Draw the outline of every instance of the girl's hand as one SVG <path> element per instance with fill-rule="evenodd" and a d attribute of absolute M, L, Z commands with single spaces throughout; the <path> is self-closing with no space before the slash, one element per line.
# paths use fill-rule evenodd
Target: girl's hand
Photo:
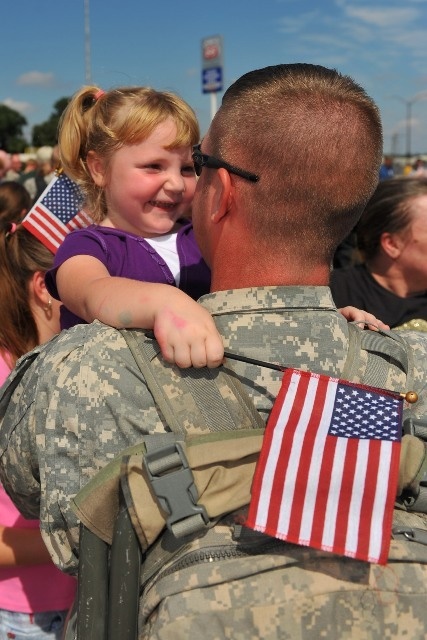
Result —
<path fill-rule="evenodd" d="M 223 362 L 224 349 L 222 339 L 209 312 L 196 302 L 177 289 L 172 289 L 171 295 L 166 303 L 155 312 L 153 330 L 164 358 L 167 362 L 174 363 L 180 368 L 197 367 L 218 367 Z"/>
<path fill-rule="evenodd" d="M 344 317 L 348 322 L 352 322 L 359 323 L 367 325 L 367 329 L 376 330 L 380 329 L 383 330 L 390 330 L 389 326 L 378 319 L 372 314 L 365 311 L 352 306 L 347 306 L 338 310 Z"/>

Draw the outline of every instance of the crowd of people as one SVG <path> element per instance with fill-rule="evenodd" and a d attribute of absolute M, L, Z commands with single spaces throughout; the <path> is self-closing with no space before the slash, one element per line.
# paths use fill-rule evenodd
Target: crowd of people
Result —
<path fill-rule="evenodd" d="M 31 204 L 35 203 L 44 191 L 54 176 L 56 170 L 59 166 L 59 150 L 57 145 L 53 146 L 43 146 L 37 149 L 35 155 L 24 155 L 23 159 L 19 153 L 9 153 L 5 150 L 0 149 L 0 184 L 18 183 L 23 185 L 28 193 L 30 198 Z"/>
<path fill-rule="evenodd" d="M 383 170 L 381 117 L 373 100 L 351 78 L 317 65 L 292 64 L 264 68 L 247 73 L 229 87 L 202 143 L 195 113 L 178 95 L 142 87 L 126 87 L 105 91 L 96 86 L 83 87 L 71 100 L 61 119 L 57 148 L 40 148 L 37 169 L 23 178 L 20 167 L 0 159 L 5 169 L 0 187 L 1 226 L 0 233 L 0 351 L 3 379 L 12 368 L 0 394 L 0 478 L 11 501 L 3 512 L 17 508 L 30 522 L 35 549 L 31 562 L 8 544 L 16 577 L 27 562 L 37 572 L 49 557 L 65 573 L 51 577 L 54 594 L 44 593 L 51 606 L 22 612 L 33 625 L 36 613 L 49 611 L 56 624 L 38 638 L 59 638 L 73 596 L 80 558 L 80 528 L 72 500 L 103 468 L 146 435 L 158 434 L 162 443 L 169 428 L 125 340 L 127 328 L 152 330 L 158 345 L 158 371 L 170 371 L 169 396 L 179 395 L 177 379 L 197 380 L 202 375 L 212 382 L 223 368 L 241 383 L 264 424 L 278 395 L 283 373 L 277 365 L 377 386 L 398 394 L 409 382 L 419 401 L 405 407 L 413 423 L 426 419 L 427 336 L 422 333 L 427 311 L 423 253 L 427 240 L 427 182 L 420 174 L 398 178 Z M 153 572 L 141 595 L 139 638 L 278 638 L 282 637 L 383 638 L 389 634 L 424 639 L 426 623 L 427 551 L 407 531 L 427 530 L 425 515 L 407 507 L 416 501 L 426 450 L 416 431 L 406 435 L 394 510 L 387 516 L 393 535 L 386 566 L 280 540 L 271 551 L 271 538 L 260 535 L 255 552 L 237 528 L 247 515 L 246 507 L 186 537 L 185 554 L 177 548 L 173 570 L 163 579 Z M 79 186 L 95 224 L 67 235 L 54 257 L 20 222 L 49 183 L 58 163 Z M 233 547 L 222 564 L 211 563 L 201 572 L 186 561 L 187 554 L 208 553 L 213 535 L 217 549 Z M 348 349 L 362 350 L 364 334 L 375 336 L 375 358 L 363 355 L 364 370 L 348 367 Z M 347 267 L 340 268 L 335 259 L 347 240 Z M 13 524 L 1 510 L 3 527 L 25 528 L 19 515 Z M 356 321 L 357 347 L 352 344 L 348 321 Z M 224 352 L 242 356 L 231 364 Z M 32 584 L 46 580 L 37 573 Z M 4 610 L 22 611 L 4 603 Z M 399 328 L 395 335 L 383 327 Z"/>

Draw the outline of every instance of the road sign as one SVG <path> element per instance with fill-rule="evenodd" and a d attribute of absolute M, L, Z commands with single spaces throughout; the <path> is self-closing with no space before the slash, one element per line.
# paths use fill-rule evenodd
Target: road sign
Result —
<path fill-rule="evenodd" d="M 202 40 L 202 93 L 212 93 L 222 91 L 223 87 L 223 71 L 222 40 L 221 36 L 212 36 Z"/>
<path fill-rule="evenodd" d="M 222 68 L 220 67 L 215 67 L 211 68 L 202 70 L 202 89 L 203 93 L 219 92 L 223 89 Z"/>

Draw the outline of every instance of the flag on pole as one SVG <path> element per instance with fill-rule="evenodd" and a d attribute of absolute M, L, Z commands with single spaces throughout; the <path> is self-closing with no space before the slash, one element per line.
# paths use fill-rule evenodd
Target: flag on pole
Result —
<path fill-rule="evenodd" d="M 93 223 L 91 217 L 82 209 L 83 197 L 78 185 L 62 172 L 52 179 L 43 193 L 24 218 L 22 224 L 48 248 L 54 255 L 66 235 L 73 230 L 86 227 Z"/>
<path fill-rule="evenodd" d="M 374 563 L 386 564 L 391 536 L 393 508 L 397 488 L 402 420 L 403 399 L 397 394 L 308 372 L 287 369 L 284 373 L 281 389 L 274 405 L 267 425 L 262 448 L 254 476 L 251 501 L 246 526 L 286 541 L 316 548 Z"/>

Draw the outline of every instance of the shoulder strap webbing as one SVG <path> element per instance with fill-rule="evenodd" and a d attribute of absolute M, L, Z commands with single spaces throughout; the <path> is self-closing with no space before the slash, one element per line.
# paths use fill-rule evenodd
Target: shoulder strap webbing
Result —
<path fill-rule="evenodd" d="M 381 388 L 387 388 L 390 367 L 384 366 L 384 362 L 389 362 L 391 366 L 397 367 L 402 373 L 402 382 L 404 381 L 408 390 L 411 386 L 413 366 L 412 356 L 404 341 L 397 333 L 389 331 L 362 331 L 354 324 L 348 322 L 349 340 L 349 347 L 346 362 L 341 374 L 341 378 Z"/>
<path fill-rule="evenodd" d="M 142 373 L 159 409 L 168 425 L 173 432 L 180 435 L 213 431 L 260 428 L 265 426 L 263 421 L 240 381 L 222 367 L 215 369 L 205 368 L 191 371 L 181 370 L 177 373 L 172 366 L 165 363 L 158 356 L 160 350 L 156 341 L 145 332 L 136 330 L 123 330 L 122 333 L 136 362 Z"/>
<path fill-rule="evenodd" d="M 9 405 L 13 394 L 28 369 L 38 356 L 40 351 L 40 347 L 37 347 L 31 352 L 20 359 L 4 383 L 0 388 L 0 421 L 4 416 Z"/>

